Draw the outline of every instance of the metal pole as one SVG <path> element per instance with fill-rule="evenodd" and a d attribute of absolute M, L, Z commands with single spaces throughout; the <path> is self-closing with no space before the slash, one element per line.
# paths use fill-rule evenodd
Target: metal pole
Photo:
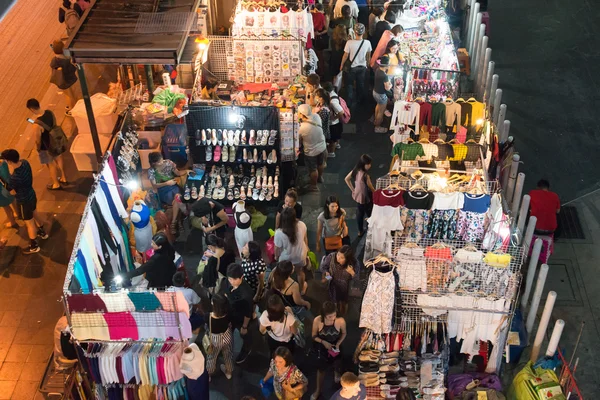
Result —
<path fill-rule="evenodd" d="M 502 89 L 497 89 L 495 92 L 494 101 L 493 105 L 494 103 L 492 118 L 493 122 L 496 126 L 498 130 L 498 120 L 501 103 L 502 97 Z"/>
<path fill-rule="evenodd" d="M 511 122 L 510 120 L 504 120 L 503 122 L 503 126 L 501 130 L 501 137 L 499 137 L 500 144 L 501 143 L 505 143 L 509 136 L 509 134 Z"/>
<path fill-rule="evenodd" d="M 553 357 L 557 350 L 558 345 L 564 328 L 565 323 L 563 319 L 558 319 L 555 323 L 549 343 L 545 355 L 548 357 Z"/>
<path fill-rule="evenodd" d="M 480 6 L 477 0 L 471 0 L 470 3 L 468 23 L 467 30 L 467 40 L 466 47 L 470 55 L 472 50 L 473 39 L 475 28 L 476 15 L 479 13 Z"/>
<path fill-rule="evenodd" d="M 491 87 L 489 91 L 488 98 L 486 104 L 488 108 L 493 105 L 494 105 L 496 92 L 498 89 L 499 79 L 499 75 L 495 74 L 493 74 L 491 83 Z"/>
<path fill-rule="evenodd" d="M 507 187 L 502 189 L 506 192 L 505 198 L 509 206 L 511 206 L 513 197 L 518 170 L 520 158 L 519 154 L 514 154 L 512 163 L 510 169 Z"/>
<path fill-rule="evenodd" d="M 470 21 L 469 30 L 469 45 L 468 49 L 470 57 L 471 65 L 473 60 L 473 55 L 476 38 L 477 27 L 482 22 L 477 23 L 478 16 L 480 8 L 480 4 L 476 1 L 474 6 L 471 10 L 472 14 Z"/>
<path fill-rule="evenodd" d="M 482 102 L 484 101 L 484 97 L 485 87 L 487 80 L 487 75 L 492 54 L 492 49 L 488 47 L 485 50 L 485 56 L 484 56 L 480 71 L 479 88 L 480 97 Z"/>
<path fill-rule="evenodd" d="M 488 64 L 488 67 L 486 71 L 486 77 L 482 97 L 486 107 L 489 107 L 490 102 L 489 101 L 490 96 L 491 92 L 491 88 L 493 80 L 493 75 L 495 67 L 495 62 L 491 60 Z"/>
<path fill-rule="evenodd" d="M 537 217 L 533 216 L 532 215 L 529 219 L 523 238 L 523 245 L 526 249 L 530 249 L 533 238 L 534 233 L 537 222 Z"/>
<path fill-rule="evenodd" d="M 144 65 L 145 72 L 147 83 L 148 90 L 150 94 L 151 97 L 154 91 L 154 85 L 152 67 L 151 65 Z"/>
<path fill-rule="evenodd" d="M 549 322 L 556 299 L 557 295 L 555 291 L 550 291 L 547 298 L 534 341 L 530 357 L 530 361 L 535 362 L 537 361 L 541 347 Z M 528 336 L 531 336 L 529 332 L 528 331 Z"/>
<path fill-rule="evenodd" d="M 518 217 L 517 228 L 519 232 L 523 232 L 524 231 L 527 215 L 530 203 L 530 196 L 526 194 L 523 198 Z"/>
<path fill-rule="evenodd" d="M 97 160 L 97 170 L 100 166 L 102 161 L 102 149 L 100 143 L 96 124 L 91 101 L 88 88 L 87 81 L 85 76 L 84 65 L 80 63 L 77 66 L 78 76 L 81 87 L 84 103 L 90 127 L 90 130 L 94 147 Z"/>
<path fill-rule="evenodd" d="M 478 13 L 476 17 L 476 25 L 474 31 L 474 37 L 472 45 L 472 52 L 470 56 L 471 66 L 471 70 L 470 79 L 473 80 L 475 69 L 476 71 L 477 56 L 480 45 L 481 40 L 483 35 L 480 36 L 480 32 L 479 27 L 481 24 L 481 13 Z"/>
<path fill-rule="evenodd" d="M 540 302 L 548 272 L 549 268 L 547 264 L 542 264 L 538 277 L 534 293 L 532 299 L 532 301 L 528 316 L 527 315 L 526 327 L 528 334 L 528 339 L 533 328 Z"/>
<path fill-rule="evenodd" d="M 524 186 L 525 174 L 521 172 L 522 173 L 518 173 L 514 193 L 512 199 L 511 215 L 513 219 L 513 224 L 517 225 L 516 224 L 516 220 L 519 215 L 520 205 L 523 187 Z"/>
<path fill-rule="evenodd" d="M 487 44 L 489 39 L 486 35 L 482 40 L 480 51 L 481 57 L 478 58 L 477 74 L 475 78 L 475 89 L 474 91 L 477 97 L 479 97 L 481 92 L 482 86 L 482 81 L 484 69 L 487 69 L 487 63 L 489 63 L 489 58 L 486 63 L 487 50 L 488 50 Z"/>
<path fill-rule="evenodd" d="M 539 259 L 543 243 L 541 239 L 536 239 L 531 256 L 529 262 L 527 275 L 526 280 L 526 284 L 524 292 L 521 298 L 521 308 L 523 312 L 526 310 L 528 304 L 529 298 Z M 528 247 L 525 248 L 528 250 Z"/>

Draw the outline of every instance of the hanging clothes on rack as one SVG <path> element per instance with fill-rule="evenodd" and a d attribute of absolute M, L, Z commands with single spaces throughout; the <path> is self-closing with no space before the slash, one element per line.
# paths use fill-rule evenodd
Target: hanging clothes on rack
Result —
<path fill-rule="evenodd" d="M 402 231 L 404 227 L 401 221 L 400 214 L 400 208 L 404 203 L 403 190 L 398 189 L 388 190 L 378 189 L 373 194 L 373 209 L 371 215 L 367 221 L 369 225 L 369 229 L 365 246 L 365 257 L 367 254 L 371 257 L 378 253 L 389 254 L 389 249 L 385 246 L 389 241 L 388 239 L 393 231 Z"/>
<path fill-rule="evenodd" d="M 395 264 L 388 259 L 384 257 L 379 261 L 375 262 L 377 258 L 366 263 L 365 266 L 371 265 L 372 269 L 363 298 L 359 322 L 359 327 L 369 329 L 377 334 L 388 333 L 392 331 L 392 320 L 395 302 L 394 289 L 396 285 L 394 276 Z"/>
<path fill-rule="evenodd" d="M 406 290 L 427 292 L 427 271 L 423 248 L 416 246 L 409 246 L 405 244 L 399 248 L 395 255 L 395 259 L 398 263 L 397 268 L 399 275 L 399 284 L 401 289 Z"/>
<path fill-rule="evenodd" d="M 420 104 L 416 102 L 409 102 L 401 100 L 395 102 L 390 125 L 390 129 L 396 131 L 400 126 L 407 125 L 414 126 L 415 133 L 419 133 L 419 128 L 420 120 L 419 122 L 420 112 Z"/>

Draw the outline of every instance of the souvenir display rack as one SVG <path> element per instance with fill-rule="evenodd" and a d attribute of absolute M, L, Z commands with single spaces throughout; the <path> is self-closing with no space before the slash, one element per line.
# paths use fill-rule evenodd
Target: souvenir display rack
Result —
<path fill-rule="evenodd" d="M 239 85 L 250 83 L 272 83 L 280 85 L 288 85 L 294 82 L 295 77 L 303 73 L 304 59 L 304 46 L 301 40 L 292 39 L 253 39 L 233 37 L 209 36 L 210 43 L 208 57 L 208 70 L 219 79 L 232 81 Z"/>
<path fill-rule="evenodd" d="M 296 0 L 288 1 L 270 0 L 262 2 L 241 0 L 237 3 L 232 20 L 231 34 L 235 37 L 245 37 L 262 39 L 275 38 L 289 38 L 302 39 L 305 43 L 309 35 L 314 38 L 314 28 L 311 14 L 308 8 L 299 9 L 295 11 L 292 9 L 303 3 Z"/>
<path fill-rule="evenodd" d="M 196 166 L 204 170 L 203 180 L 188 179 L 186 190 L 183 198 L 185 202 L 190 202 L 203 195 L 221 202 L 231 202 L 243 199 L 268 202 L 278 199 L 283 187 L 279 187 L 282 142 L 280 128 L 280 113 L 276 107 L 243 107 L 237 106 L 207 107 L 190 105 L 190 114 L 185 118 L 188 129 L 190 154 Z M 226 131 L 234 136 L 234 146 L 224 145 L 224 139 L 221 139 L 223 147 L 208 144 L 208 132 L 213 130 Z M 227 149 L 228 155 L 226 161 L 215 156 L 216 147 Z M 257 141 L 259 130 L 263 139 L 265 131 L 269 136 L 259 144 L 250 144 L 250 134 Z M 245 144 L 242 142 L 243 133 L 247 134 Z M 207 142 L 203 141 L 202 131 L 204 130 Z M 230 160 L 230 155 L 234 155 L 234 159 Z M 254 161 L 255 154 L 258 161 Z"/>

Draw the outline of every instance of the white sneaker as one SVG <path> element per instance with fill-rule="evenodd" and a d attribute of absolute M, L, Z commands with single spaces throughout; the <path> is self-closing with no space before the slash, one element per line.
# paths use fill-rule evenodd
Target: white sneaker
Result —
<path fill-rule="evenodd" d="M 335 158 L 336 156 L 336 155 L 333 151 L 332 153 L 328 153 L 328 158 Z"/>
<path fill-rule="evenodd" d="M 387 117 L 391 117 L 392 115 L 392 114 L 389 110 L 385 110 L 384 113 L 385 116 Z"/>
<path fill-rule="evenodd" d="M 338 143 L 336 143 L 336 147 L 335 145 L 336 149 L 341 149 L 341 145 Z"/>
<path fill-rule="evenodd" d="M 388 129 L 384 127 L 375 127 L 374 131 L 376 132 L 374 133 L 387 133 L 388 131 Z"/>
<path fill-rule="evenodd" d="M 221 371 L 225 374 L 226 377 L 229 381 L 232 377 L 232 374 L 226 372 L 226 368 L 224 364 L 221 364 L 220 367 Z"/>

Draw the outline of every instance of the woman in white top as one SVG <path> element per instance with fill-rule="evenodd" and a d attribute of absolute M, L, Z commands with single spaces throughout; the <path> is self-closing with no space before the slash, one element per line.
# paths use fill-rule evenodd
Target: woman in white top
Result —
<path fill-rule="evenodd" d="M 259 319 L 259 329 L 262 334 L 268 333 L 267 340 L 271 356 L 276 348 L 282 346 L 286 347 L 293 353 L 295 349 L 294 335 L 298 333 L 297 325 L 297 321 L 291 308 L 285 306 L 279 294 L 271 294 L 267 303 L 267 309 L 261 315 Z"/>
<path fill-rule="evenodd" d="M 294 266 L 298 278 L 298 282 L 303 294 L 306 290 L 305 285 L 305 276 L 304 269 L 306 265 L 308 249 L 307 228 L 305 224 L 296 218 L 296 213 L 294 208 L 287 208 L 282 211 L 280 218 L 280 228 L 276 230 L 274 238 L 275 250 L 275 259 L 278 261 L 290 261 Z"/>
<path fill-rule="evenodd" d="M 351 16 L 356 19 L 358 19 L 359 11 L 358 5 L 357 5 L 356 1 L 352 0 L 337 0 L 337 1 L 334 8 L 334 16 L 333 14 L 334 19 L 341 18 L 342 16 L 342 8 L 347 4 L 350 8 L 351 12 Z"/>

